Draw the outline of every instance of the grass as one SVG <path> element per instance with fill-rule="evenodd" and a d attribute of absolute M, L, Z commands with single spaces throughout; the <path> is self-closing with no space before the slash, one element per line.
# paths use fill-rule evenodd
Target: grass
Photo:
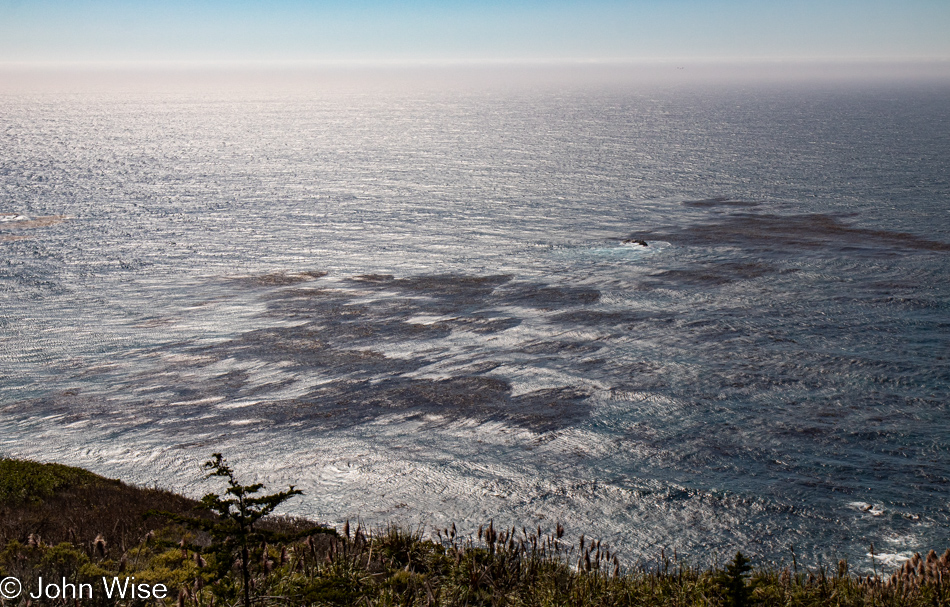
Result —
<path fill-rule="evenodd" d="M 16 541 L 51 544 L 66 542 L 80 546 L 91 546 L 97 537 L 103 539 L 108 554 L 119 554 L 137 545 L 145 534 L 154 528 L 156 521 L 149 521 L 144 514 L 151 509 L 162 509 L 181 513 L 192 512 L 198 502 L 163 490 L 137 488 L 78 469 L 57 464 L 41 464 L 27 461 L 0 459 L 0 546 Z"/>
<path fill-rule="evenodd" d="M 277 541 L 256 543 L 250 550 L 250 590 L 254 605 L 477 606 L 746 606 L 804 606 L 935 607 L 950 606 L 950 550 L 939 558 L 935 552 L 913 559 L 891 575 L 857 576 L 842 561 L 833 572 L 822 569 L 794 572 L 787 569 L 748 569 L 738 556 L 728 568 L 697 569 L 663 556 L 656 565 L 625 567 L 605 544 L 583 540 L 568 544 L 559 525 L 552 530 L 519 528 L 498 529 L 490 522 L 474 537 L 461 537 L 454 528 L 439 530 L 431 540 L 396 525 L 374 530 L 347 524 L 341 532 L 313 529 L 313 523 L 298 519 L 264 519 Z M 163 583 L 173 590 L 163 603 L 185 607 L 231 607 L 242 602 L 243 584 L 239 563 L 215 562 L 223 553 L 213 550 L 212 538 L 169 519 L 145 514 L 155 509 L 190 517 L 215 517 L 197 502 L 167 492 L 132 487 L 72 467 L 0 459 L 0 579 L 13 575 L 24 581 L 65 577 L 71 583 L 89 582 L 101 587 L 101 576 L 134 576 L 138 582 Z M 143 604 L 139 601 L 109 601 L 101 593 L 81 604 Z M 30 604 L 64 605 L 75 601 L 38 600 Z M 27 604 L 21 599 L 0 601 L 4 605 Z"/>

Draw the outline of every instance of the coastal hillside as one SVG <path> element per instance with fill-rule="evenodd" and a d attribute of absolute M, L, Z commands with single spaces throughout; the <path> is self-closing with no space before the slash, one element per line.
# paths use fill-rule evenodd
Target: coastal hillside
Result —
<path fill-rule="evenodd" d="M 462 537 L 454 527 L 425 533 L 400 527 L 397 520 L 385 529 L 368 530 L 354 524 L 335 531 L 312 521 L 267 516 L 277 505 L 300 494 L 292 488 L 274 493 L 260 485 L 245 485 L 218 455 L 206 464 L 211 476 L 221 477 L 221 491 L 198 501 L 157 489 L 134 487 L 78 468 L 10 459 L 0 460 L 0 588 L 3 605 L 140 605 L 147 602 L 200 607 L 251 605 L 797 605 L 858 605 L 950 606 L 950 551 L 916 556 L 897 571 L 851 572 L 845 560 L 832 567 L 807 568 L 795 563 L 782 569 L 755 567 L 755 555 L 722 555 L 723 568 L 698 569 L 663 552 L 652 562 L 627 563 L 603 543 L 582 537 L 570 543 L 561 524 L 552 529 L 496 528 L 490 520 L 474 537 Z"/>
<path fill-rule="evenodd" d="M 151 510 L 163 510 L 178 513 L 192 512 L 199 502 L 159 489 L 134 487 L 117 480 L 107 479 L 82 469 L 56 464 L 42 464 L 28 461 L 0 459 L 0 542 L 6 545 L 13 541 L 30 542 L 54 545 L 67 542 L 80 546 L 91 546 L 97 537 L 104 540 L 107 553 L 111 555 L 135 545 L 157 524 L 158 520 L 150 520 L 144 515 Z"/>

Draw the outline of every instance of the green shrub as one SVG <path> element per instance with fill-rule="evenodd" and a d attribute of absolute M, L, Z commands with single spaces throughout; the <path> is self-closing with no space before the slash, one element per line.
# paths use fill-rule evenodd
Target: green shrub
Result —
<path fill-rule="evenodd" d="M 0 505 L 12 505 L 28 502 L 37 503 L 51 497 L 58 491 L 66 487 L 93 484 L 105 480 L 100 477 L 82 469 L 56 464 L 44 464 L 30 461 L 6 459 L 0 459 Z"/>

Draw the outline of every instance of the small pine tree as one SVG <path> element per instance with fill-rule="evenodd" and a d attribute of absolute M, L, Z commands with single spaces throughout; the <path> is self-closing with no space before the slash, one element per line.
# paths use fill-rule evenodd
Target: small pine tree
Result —
<path fill-rule="evenodd" d="M 728 605 L 731 607 L 748 607 L 751 603 L 751 596 L 754 586 L 746 583 L 747 574 L 751 571 L 750 561 L 743 556 L 741 552 L 737 552 L 735 557 L 720 576 L 719 582 L 725 588 L 728 599 Z"/>
<path fill-rule="evenodd" d="M 205 531 L 210 535 L 212 543 L 207 552 L 215 556 L 218 580 L 225 577 L 236 557 L 240 559 L 243 588 L 244 607 L 250 607 L 250 562 L 249 547 L 274 540 L 277 533 L 255 527 L 258 521 L 272 513 L 282 502 L 303 492 L 291 486 L 285 491 L 267 495 L 255 495 L 264 488 L 263 484 L 242 485 L 237 480 L 222 454 L 216 452 L 203 468 L 209 471 L 207 477 L 225 477 L 228 485 L 223 495 L 208 493 L 201 501 L 201 507 L 217 514 L 217 519 L 186 517 L 168 512 L 157 513 L 182 523 L 190 528 Z"/>

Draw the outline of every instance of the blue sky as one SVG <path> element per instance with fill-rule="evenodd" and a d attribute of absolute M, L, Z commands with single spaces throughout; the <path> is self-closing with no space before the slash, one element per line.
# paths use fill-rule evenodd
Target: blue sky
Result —
<path fill-rule="evenodd" d="M 212 1 L 0 0 L 0 63 L 243 63 L 348 62 L 397 63 L 723 60 L 728 61 L 792 60 L 950 60 L 950 0 L 859 1 L 845 0 L 790 0 L 783 2 L 741 0 L 567 1 L 540 2 L 535 0 L 434 2 L 369 0 L 313 2 L 279 0 L 270 2 Z"/>

